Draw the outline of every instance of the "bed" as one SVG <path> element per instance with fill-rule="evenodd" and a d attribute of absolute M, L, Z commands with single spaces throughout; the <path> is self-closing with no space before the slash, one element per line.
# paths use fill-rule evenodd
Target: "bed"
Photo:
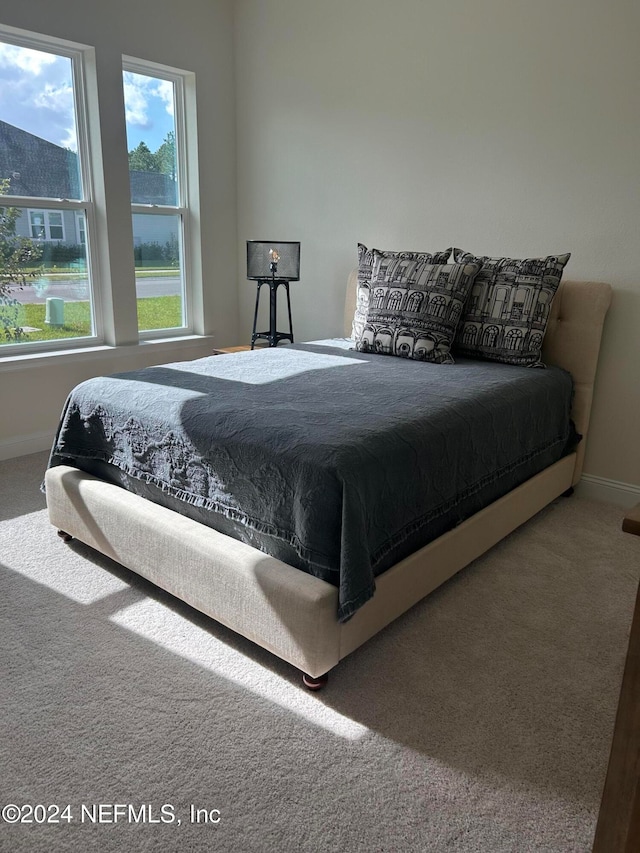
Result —
<path fill-rule="evenodd" d="M 371 589 L 365 583 L 354 607 L 344 605 L 351 594 L 324 572 L 301 571 L 291 547 L 274 552 L 293 559 L 282 559 L 267 552 L 256 532 L 244 541 L 201 523 L 195 510 L 190 518 L 170 503 L 154 503 L 142 488 L 138 495 L 123 488 L 97 466 L 67 464 L 63 454 L 44 475 L 49 519 L 64 540 L 77 538 L 300 669 L 306 686 L 314 690 L 324 685 L 329 671 L 372 636 L 559 496 L 569 493 L 580 478 L 588 430 L 592 396 L 603 324 L 611 297 L 611 287 L 605 283 L 564 281 L 554 300 L 543 349 L 544 361 L 569 373 L 574 380 L 570 415 L 581 440 L 577 445 L 567 444 L 557 458 L 529 477 L 523 467 L 525 479 L 512 488 L 507 478 L 501 488 L 509 490 L 495 499 L 487 490 L 483 509 L 476 509 L 472 495 L 461 511 L 442 518 L 446 533 L 435 526 L 427 544 L 408 536 L 379 563 Z M 281 358 L 281 354 L 267 351 L 216 356 L 217 365 L 228 359 L 257 371 L 258 359 Z M 357 274 L 354 270 L 348 280 L 345 307 L 345 333 L 350 334 L 356 300 Z M 339 357 L 322 343 L 300 348 L 304 358 L 313 358 L 315 346 L 323 358 Z M 348 355 L 350 359 L 381 360 L 387 364 L 403 361 L 385 356 Z M 358 562 L 357 546 L 344 540 L 342 546 Z M 532 371 L 540 382 L 550 381 L 553 371 Z"/>

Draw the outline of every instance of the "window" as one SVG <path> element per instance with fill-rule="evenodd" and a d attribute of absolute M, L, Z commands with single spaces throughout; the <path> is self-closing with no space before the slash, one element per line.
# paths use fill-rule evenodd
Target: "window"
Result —
<path fill-rule="evenodd" d="M 463 343 L 467 345 L 471 345 L 475 344 L 477 333 L 477 327 L 469 324 L 464 325 L 463 338 Z"/>
<path fill-rule="evenodd" d="M 122 201 L 104 191 L 113 178 L 122 183 L 123 158 L 103 156 L 96 99 L 100 92 L 99 70 L 90 47 L 0 27 L 0 357 L 25 352 L 67 348 L 95 343 L 130 343 L 135 324 L 130 308 L 136 298 L 140 338 L 190 333 L 189 259 L 197 256 L 189 232 L 188 178 L 197 185 L 196 165 L 187 163 L 185 119 L 187 94 L 194 98 L 190 73 L 126 57 L 122 58 L 126 136 L 121 138 L 129 153 L 129 174 L 133 241 L 128 242 L 126 232 L 115 230 L 119 244 L 115 252 L 110 242 L 112 222 L 122 222 L 121 212 L 109 207 Z M 101 322 L 101 308 L 106 305 L 104 329 Z M 60 299 L 54 312 L 49 300 Z"/>
<path fill-rule="evenodd" d="M 424 300 L 424 293 L 418 292 L 412 292 L 408 299 L 407 308 L 408 312 L 419 312 L 422 304 Z"/>
<path fill-rule="evenodd" d="M 444 297 L 440 295 L 436 294 L 431 299 L 429 305 L 429 310 L 431 314 L 435 317 L 439 317 L 444 315 L 446 306 L 446 301 Z"/>
<path fill-rule="evenodd" d="M 387 305 L 388 309 L 393 311 L 400 309 L 404 293 L 403 291 L 399 291 L 391 291 L 389 296 Z"/>
<path fill-rule="evenodd" d="M 482 345 L 489 347 L 494 347 L 498 338 L 499 334 L 499 329 L 495 326 L 489 326 L 484 329 L 482 340 Z"/>
<path fill-rule="evenodd" d="M 77 211 L 75 215 L 76 235 L 76 239 L 79 244 L 86 244 L 86 220 L 84 214 Z"/>
<path fill-rule="evenodd" d="M 188 316 L 185 282 L 184 253 L 187 201 L 186 194 L 183 119 L 184 111 L 182 78 L 158 67 L 129 60 L 124 63 L 123 78 L 130 180 L 139 332 L 146 337 L 152 336 L 156 330 L 187 328 Z"/>
<path fill-rule="evenodd" d="M 0 39 L 0 243 L 0 347 L 96 337 L 90 245 L 92 240 L 77 241 L 73 225 L 77 215 L 90 222 L 92 213 L 92 197 L 87 159 L 87 137 L 82 86 L 82 52 L 27 37 L 14 40 Z M 47 299 L 62 299 L 63 311 L 57 314 L 55 324 L 48 320 Z"/>
<path fill-rule="evenodd" d="M 505 345 L 508 350 L 518 350 L 522 348 L 523 338 L 523 332 L 519 329 L 510 329 L 505 336 Z"/>
<path fill-rule="evenodd" d="M 56 240 L 61 241 L 65 240 L 64 233 L 63 215 L 61 211 L 45 210 L 29 210 L 30 233 L 31 239 L 44 240 Z"/>

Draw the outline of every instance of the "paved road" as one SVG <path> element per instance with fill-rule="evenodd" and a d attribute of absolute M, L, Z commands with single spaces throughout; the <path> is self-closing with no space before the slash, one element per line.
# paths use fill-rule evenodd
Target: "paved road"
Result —
<path fill-rule="evenodd" d="M 62 298 L 66 301 L 87 301 L 87 280 L 77 279 L 75 280 L 61 280 L 54 283 L 30 284 L 22 290 L 15 288 L 10 288 L 11 296 L 17 299 L 24 304 L 40 304 L 45 303 L 47 298 L 54 297 Z M 181 286 L 179 276 L 173 277 L 141 278 L 136 280 L 136 291 L 139 298 L 180 294 Z"/>

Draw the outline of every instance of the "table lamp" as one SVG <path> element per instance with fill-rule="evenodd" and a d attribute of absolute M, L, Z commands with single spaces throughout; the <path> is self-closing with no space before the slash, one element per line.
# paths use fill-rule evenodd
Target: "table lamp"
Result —
<path fill-rule="evenodd" d="M 252 350 L 257 339 L 266 339 L 271 347 L 277 346 L 282 339 L 294 343 L 289 288 L 289 282 L 299 280 L 300 260 L 300 242 L 281 241 L 247 240 L 247 278 L 257 282 L 257 289 L 251 345 Z M 263 285 L 268 285 L 270 293 L 270 321 L 269 330 L 260 332 L 256 330 L 261 289 Z M 289 325 L 289 332 L 277 332 L 277 292 L 280 285 L 286 290 Z"/>

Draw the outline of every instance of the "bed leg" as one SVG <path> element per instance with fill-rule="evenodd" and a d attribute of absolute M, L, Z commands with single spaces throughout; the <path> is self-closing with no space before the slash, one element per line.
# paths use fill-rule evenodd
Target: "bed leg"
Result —
<path fill-rule="evenodd" d="M 328 673 L 316 678 L 310 676 L 305 673 L 302 673 L 302 679 L 305 686 L 311 691 L 318 691 L 325 687 L 328 681 Z"/>
<path fill-rule="evenodd" d="M 57 534 L 64 542 L 68 542 L 72 540 L 73 536 L 62 530 L 57 530 Z"/>
<path fill-rule="evenodd" d="M 566 497 L 568 498 L 574 494 L 574 488 L 575 487 L 571 486 L 564 492 L 563 492 L 561 496 Z"/>

